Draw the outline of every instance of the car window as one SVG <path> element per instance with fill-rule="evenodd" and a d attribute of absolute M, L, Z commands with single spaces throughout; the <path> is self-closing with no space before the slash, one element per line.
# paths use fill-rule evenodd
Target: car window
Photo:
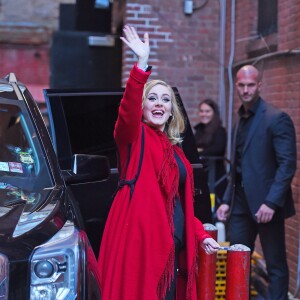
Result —
<path fill-rule="evenodd" d="M 15 101 L 17 104 L 10 104 L 12 101 L 1 99 L 0 104 L 0 193 L 2 196 L 0 199 L 0 206 L 6 206 L 19 201 L 33 202 L 39 199 L 39 194 L 42 190 L 53 186 L 53 182 L 48 165 L 36 132 L 32 124 L 23 101 Z"/>

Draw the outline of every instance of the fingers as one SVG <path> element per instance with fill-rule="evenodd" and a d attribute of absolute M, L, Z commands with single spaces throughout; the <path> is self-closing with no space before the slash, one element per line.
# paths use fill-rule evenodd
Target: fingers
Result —
<path fill-rule="evenodd" d="M 227 214 L 223 212 L 219 212 L 221 213 L 217 214 L 217 216 L 220 221 L 226 221 L 227 219 Z"/>
<path fill-rule="evenodd" d="M 262 204 L 262 205 L 259 209 L 255 215 L 256 219 L 258 223 L 267 223 L 271 221 L 273 217 L 275 211 L 269 207 L 264 204 Z"/>
<path fill-rule="evenodd" d="M 126 25 L 125 25 L 123 29 L 123 31 L 126 36 L 126 37 L 129 42 L 135 39 L 138 39 L 139 38 L 137 33 L 134 27 Z"/>
<path fill-rule="evenodd" d="M 221 221 L 226 221 L 228 216 L 229 206 L 224 204 L 222 204 L 217 211 L 217 218 Z"/>
<path fill-rule="evenodd" d="M 204 249 L 206 253 L 210 255 L 211 254 L 216 253 L 219 249 L 219 247 L 214 247 L 208 244 L 204 246 Z"/>
<path fill-rule="evenodd" d="M 129 44 L 126 39 L 127 38 L 121 37 L 120 38 L 128 47 L 129 45 Z"/>
<path fill-rule="evenodd" d="M 207 238 L 203 241 L 202 246 L 202 247 L 207 254 L 211 254 L 215 253 L 219 250 L 220 246 L 214 239 L 210 238 Z"/>
<path fill-rule="evenodd" d="M 133 39 L 132 29 L 127 25 L 125 25 L 123 29 L 123 34 L 125 35 L 119 38 L 126 44 L 129 45 L 130 43 Z"/>
<path fill-rule="evenodd" d="M 123 31 L 125 38 L 124 37 L 121 37 L 121 41 L 122 39 L 125 43 L 125 39 L 126 39 L 126 41 L 130 43 L 131 42 L 135 40 L 139 39 L 139 37 L 137 33 L 135 28 L 133 26 L 125 25 L 123 29 Z"/>
<path fill-rule="evenodd" d="M 212 254 L 210 247 L 207 245 L 204 246 L 204 252 L 205 250 L 206 254 Z"/>
<path fill-rule="evenodd" d="M 258 214 L 259 213 L 255 214 L 257 222 L 260 223 L 266 223 L 270 222 L 273 216 L 273 214 L 262 213 Z"/>

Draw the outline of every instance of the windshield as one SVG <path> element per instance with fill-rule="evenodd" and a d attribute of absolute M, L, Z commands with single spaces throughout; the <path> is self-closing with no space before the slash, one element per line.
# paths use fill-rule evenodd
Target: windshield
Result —
<path fill-rule="evenodd" d="M 39 202 L 44 200 L 45 194 L 45 189 L 53 186 L 52 178 L 50 174 L 49 169 L 36 132 L 33 127 L 24 103 L 21 101 L 14 101 L 14 105 L 10 104 L 12 101 L 1 98 L 0 101 L 0 206 L 5 207 L 20 203 L 27 204 L 25 210 L 29 211 L 32 206 L 36 206 Z"/>

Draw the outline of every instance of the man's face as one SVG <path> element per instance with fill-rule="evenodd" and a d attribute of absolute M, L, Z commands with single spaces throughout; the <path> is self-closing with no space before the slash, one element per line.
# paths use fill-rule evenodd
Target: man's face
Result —
<path fill-rule="evenodd" d="M 254 72 L 253 72 L 246 70 L 240 70 L 237 75 L 236 86 L 237 92 L 239 97 L 243 104 L 247 107 L 251 107 L 252 104 L 258 99 L 260 91 L 261 86 L 261 82 L 258 79 L 258 75 Z"/>

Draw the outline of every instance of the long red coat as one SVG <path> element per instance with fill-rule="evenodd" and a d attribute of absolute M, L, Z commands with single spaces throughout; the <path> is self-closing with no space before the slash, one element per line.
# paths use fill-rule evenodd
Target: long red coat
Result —
<path fill-rule="evenodd" d="M 119 110 L 119 114 L 114 133 L 120 157 L 120 164 L 119 168 L 121 178 L 133 179 L 137 172 L 141 149 L 141 139 L 142 125 L 144 129 L 144 154 L 141 170 L 131 198 L 130 196 L 130 187 L 126 185 L 120 189 L 116 195 L 109 214 L 101 244 L 98 263 L 101 284 L 102 300 L 159 300 L 163 299 L 172 280 L 174 268 L 173 211 L 174 205 L 174 197 L 178 193 L 179 171 L 174 156 L 174 150 L 179 156 L 187 169 L 187 174 L 184 194 L 180 196 L 185 218 L 185 249 L 181 252 L 179 267 L 181 276 L 177 276 L 177 300 L 189 299 L 196 300 L 196 259 L 198 243 L 210 235 L 206 234 L 200 221 L 194 217 L 193 204 L 193 178 L 192 169 L 183 152 L 178 146 L 172 146 L 165 134 L 142 123 L 142 96 L 144 85 L 151 73 L 140 70 L 135 65 L 131 72 Z"/>

